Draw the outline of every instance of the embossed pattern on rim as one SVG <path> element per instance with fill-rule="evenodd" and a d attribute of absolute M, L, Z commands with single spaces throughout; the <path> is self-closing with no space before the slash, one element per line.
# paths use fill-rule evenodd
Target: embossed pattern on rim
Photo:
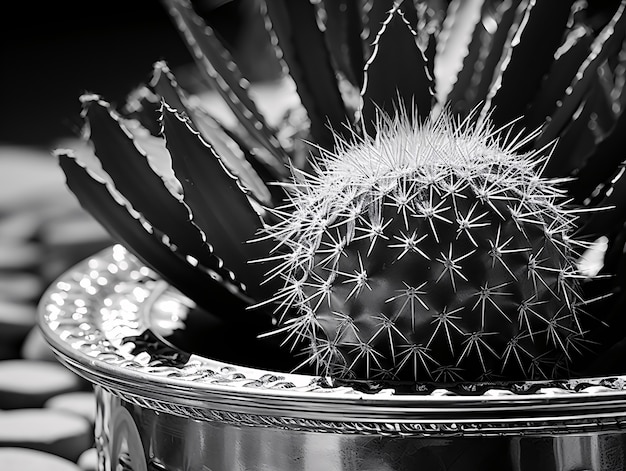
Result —
<path fill-rule="evenodd" d="M 319 432 L 434 436 L 570 433 L 593 430 L 621 428 L 626 421 L 626 376 L 515 384 L 489 389 L 480 394 L 439 389 L 426 394 L 399 395 L 389 388 L 370 395 L 348 387 L 329 387 L 326 381 L 318 377 L 248 368 L 194 355 L 182 366 L 168 366 L 146 351 L 135 355 L 125 338 L 142 334 L 150 323 L 149 309 L 169 287 L 121 246 L 115 245 L 76 265 L 50 286 L 40 300 L 40 324 L 46 338 L 61 361 L 93 383 L 130 402 L 159 411 L 200 420 L 212 420 L 241 425 L 275 427 Z"/>

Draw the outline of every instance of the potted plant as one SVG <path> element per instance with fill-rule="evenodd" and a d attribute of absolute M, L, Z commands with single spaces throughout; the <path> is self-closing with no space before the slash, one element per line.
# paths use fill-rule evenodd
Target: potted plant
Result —
<path fill-rule="evenodd" d="M 444 470 L 626 470 L 626 435 L 621 431 L 626 409 L 622 307 L 625 189 L 620 148 L 623 129 L 625 1 L 599 7 L 584 2 L 543 0 L 383 2 L 266 0 L 258 8 L 297 103 L 272 124 L 257 107 L 248 86 L 217 37 L 186 0 L 165 0 L 164 4 L 198 62 L 198 73 L 228 105 L 236 125 L 228 125 L 182 88 L 165 62 L 157 62 L 152 78 L 119 112 L 97 95 L 83 95 L 86 147 L 56 152 L 71 191 L 120 243 L 73 268 L 53 285 L 41 300 L 42 328 L 63 362 L 93 382 L 100 400 L 96 439 L 101 469 Z"/>

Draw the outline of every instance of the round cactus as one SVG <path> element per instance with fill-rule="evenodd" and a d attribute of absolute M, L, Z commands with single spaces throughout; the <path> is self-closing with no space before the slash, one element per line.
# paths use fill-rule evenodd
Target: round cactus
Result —
<path fill-rule="evenodd" d="M 444 114 L 415 126 L 406 116 L 379 122 L 375 138 L 350 143 L 339 142 L 334 153 L 324 152 L 314 175 L 296 173 L 289 187 L 292 196 L 289 205 L 277 212 L 282 221 L 267 230 L 278 242 L 274 259 L 281 261 L 272 273 L 285 279 L 284 287 L 274 299 L 282 312 L 282 330 L 291 342 L 306 342 L 307 357 L 303 364 L 315 365 L 318 373 L 336 377 L 450 381 L 507 378 L 527 379 L 555 376 L 555 368 L 567 368 L 571 355 L 579 350 L 582 342 L 581 311 L 574 246 L 570 234 L 576 216 L 564 206 L 557 181 L 539 178 L 539 170 L 547 157 L 538 152 L 527 154 L 519 152 L 524 142 L 494 131 L 488 122 L 456 122 Z"/>

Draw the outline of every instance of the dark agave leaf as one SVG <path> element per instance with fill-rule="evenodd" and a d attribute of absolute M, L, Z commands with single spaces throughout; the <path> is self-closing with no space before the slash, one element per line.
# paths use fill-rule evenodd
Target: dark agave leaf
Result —
<path fill-rule="evenodd" d="M 544 177 L 550 177 L 573 176 L 582 167 L 586 156 L 593 152 L 596 146 L 595 142 L 596 138 L 590 126 L 596 105 L 597 93 L 590 93 L 586 100 L 581 104 L 574 114 L 571 121 L 562 132 L 559 140 L 542 172 Z M 578 182 L 574 182 L 568 185 L 568 189 L 571 192 L 574 186 L 578 186 Z"/>
<path fill-rule="evenodd" d="M 178 84 L 174 75 L 165 62 L 160 61 L 154 64 L 154 71 L 150 86 L 170 107 L 187 116 L 195 128 L 212 146 L 228 168 L 232 172 L 241 180 L 249 194 L 261 204 L 272 207 L 281 203 L 285 193 L 275 186 L 266 185 L 265 182 L 278 181 L 286 177 L 286 169 L 267 152 L 268 159 L 261 159 L 232 133 L 228 131 L 215 119 L 200 107 L 191 104 L 187 94 Z"/>
<path fill-rule="evenodd" d="M 460 48 L 465 48 L 460 59 L 460 70 L 453 72 L 453 82 L 446 96 L 451 111 L 466 116 L 472 105 L 476 103 L 477 88 L 491 42 L 492 36 L 486 25 L 493 26 L 489 15 L 493 6 L 493 0 L 485 0 L 480 7 L 479 15 L 476 21 L 471 21 L 471 11 L 466 10 L 472 7 L 471 2 L 451 1 L 448 9 L 441 34 L 439 60 L 446 60 L 452 63 L 450 56 L 455 56 L 460 53 Z M 460 37 L 466 30 L 471 31 L 467 40 Z"/>
<path fill-rule="evenodd" d="M 233 61 L 230 54 L 217 37 L 214 32 L 194 10 L 189 0 L 163 0 L 168 9 L 169 14 L 177 26 L 197 63 L 200 74 L 222 97 L 238 120 L 241 126 L 256 142 L 260 146 L 264 148 L 279 160 L 287 163 L 288 157 L 282 148 L 273 130 L 266 122 L 248 93 L 248 83 L 242 76 L 237 66 Z"/>
<path fill-rule="evenodd" d="M 612 324 L 616 326 L 611 330 L 608 335 L 602 335 L 602 345 L 610 345 L 610 347 L 593 358 L 593 359 L 584 371 L 584 376 L 610 376 L 623 374 L 623 360 L 626 356 L 626 338 L 614 339 L 614 337 L 625 330 L 626 326 L 620 321 L 619 323 Z M 622 298 L 618 304 L 619 308 L 619 314 L 622 314 L 626 308 L 626 299 Z M 622 320 L 625 316 L 621 315 Z"/>
<path fill-rule="evenodd" d="M 363 70 L 365 63 L 364 51 L 365 47 L 361 38 L 362 30 L 362 14 L 359 0 L 323 0 L 322 5 L 326 19 L 325 24 L 326 28 L 324 36 L 337 68 L 359 90 L 363 84 Z"/>
<path fill-rule="evenodd" d="M 614 103 L 619 95 L 612 94 L 617 91 L 614 88 L 614 76 L 608 61 L 599 67 L 597 74 L 597 79 L 592 85 L 590 92 L 591 95 L 595 94 L 597 97 L 594 101 L 594 115 L 592 116 L 590 125 L 597 140 L 599 142 L 606 138 L 612 132 L 616 122 L 617 117 L 621 111 L 619 107 L 615 108 Z"/>
<path fill-rule="evenodd" d="M 611 188 L 611 180 L 616 170 L 623 166 L 626 156 L 623 150 L 626 145 L 626 114 L 621 113 L 611 133 L 594 147 L 592 157 L 588 153 L 586 162 L 577 173 L 575 180 L 568 186 L 568 192 L 576 202 L 592 206 L 597 206 Z"/>
<path fill-rule="evenodd" d="M 604 266 L 600 272 L 603 276 L 587 281 L 583 286 L 585 299 L 596 300 L 583 307 L 591 318 L 602 321 L 602 325 L 590 329 L 588 338 L 598 346 L 598 356 L 590 360 L 587 369 L 588 374 L 614 374 L 623 372 L 623 356 L 626 352 L 626 318 L 624 314 L 626 307 L 626 259 L 623 255 L 626 239 L 626 227 L 622 227 L 618 234 L 610 239 L 604 261 Z"/>
<path fill-rule="evenodd" d="M 525 0 L 485 0 L 481 13 L 481 19 L 474 30 L 470 44 L 470 51 L 463 64 L 463 68 L 450 94 L 450 100 L 454 109 L 459 109 L 465 114 L 486 101 L 489 92 L 493 87 L 499 73 L 499 69 L 504 59 L 505 52 L 509 49 L 514 33 L 520 27 L 526 4 Z"/>
<path fill-rule="evenodd" d="M 522 21 L 517 28 L 511 42 L 505 49 L 498 76 L 490 94 L 495 94 L 490 102 L 493 109 L 491 117 L 496 127 L 502 126 L 524 115 L 544 76 L 548 71 L 554 60 L 554 53 L 563 42 L 573 0 L 535 0 L 528 2 Z"/>
<path fill-rule="evenodd" d="M 603 196 L 594 206 L 595 210 L 588 213 L 588 215 L 583 219 L 584 223 L 576 236 L 580 238 L 590 239 L 602 236 L 608 236 L 610 240 L 622 229 L 626 219 L 626 166 L 620 165 L 613 175 L 609 182 L 603 185 L 600 191 Z M 624 256 L 620 252 L 619 256 Z"/>
<path fill-rule="evenodd" d="M 537 141 L 536 146 L 541 147 L 557 138 L 572 118 L 597 78 L 598 68 L 610 57 L 620 50 L 626 31 L 626 0 L 622 1 L 609 22 L 598 35 L 593 42 L 588 55 L 579 68 L 573 80 L 567 88 L 564 96 L 559 100 L 558 105 L 544 127 Z"/>
<path fill-rule="evenodd" d="M 531 129 L 535 129 L 544 123 L 557 107 L 557 103 L 566 93 L 567 88 L 573 82 L 577 72 L 587 57 L 594 38 L 591 31 L 583 25 L 571 30 L 554 61 L 550 72 L 544 78 L 535 97 L 526 114 L 525 122 Z"/>
<path fill-rule="evenodd" d="M 430 113 L 434 100 L 434 80 L 429 72 L 424 53 L 418 46 L 416 40 L 416 32 L 410 27 L 401 9 L 395 6 L 388 14 L 379 31 L 374 42 L 374 50 L 365 67 L 365 79 L 362 95 L 362 121 L 366 129 L 371 133 L 380 111 L 392 116 L 400 110 L 415 110 L 417 119 L 423 119 Z"/>
<path fill-rule="evenodd" d="M 545 170 L 545 175 L 572 175 L 576 177 L 567 186 L 568 193 L 577 204 L 589 203 L 593 200 L 597 200 L 598 195 L 592 197 L 592 193 L 609 178 L 624 157 L 619 150 L 624 141 L 624 120 L 621 116 L 621 109 L 615 112 L 613 105 L 616 97 L 611 94 L 612 88 L 606 81 L 613 81 L 609 78 L 599 77 L 592 85 L 585 99 L 572 118 L 572 120 L 561 134 L 559 142 Z M 600 70 L 608 68 L 606 63 Z M 603 75 L 609 75 L 610 71 L 605 71 Z"/>
<path fill-rule="evenodd" d="M 158 112 L 160 119 L 161 111 L 161 100 L 163 100 L 171 106 L 182 112 L 188 110 L 188 99 L 185 93 L 178 83 L 173 73 L 165 61 L 158 61 L 153 64 L 153 73 L 149 85 L 159 98 Z"/>
<path fill-rule="evenodd" d="M 83 115 L 86 120 L 89 136 L 102 167 L 115 183 L 116 188 L 132 206 L 138 212 L 154 227 L 169 237 L 170 241 L 184 253 L 193 257 L 201 264 L 214 270 L 223 271 L 222 276 L 228 275 L 228 271 L 223 269 L 223 263 L 211 250 L 205 239 L 205 235 L 192 223 L 189 209 L 179 197 L 175 196 L 162 177 L 155 172 L 145 151 L 139 147 L 131 132 L 121 123 L 120 118 L 107 103 L 95 96 L 83 96 Z M 175 181 L 169 181 L 170 185 L 174 185 Z"/>
<path fill-rule="evenodd" d="M 361 0 L 361 12 L 362 30 L 361 34 L 365 48 L 365 58 L 369 59 L 373 51 L 374 43 L 377 34 L 381 26 L 386 19 L 389 13 L 394 8 L 395 0 Z"/>
<path fill-rule="evenodd" d="M 240 320 L 242 315 L 247 315 L 247 309 L 251 301 L 237 286 L 222 278 L 217 273 L 193 263 L 182 253 L 169 243 L 162 233 L 149 225 L 140 215 L 132 213 L 126 201 L 121 200 L 121 195 L 109 183 L 95 175 L 75 159 L 74 155 L 68 151 L 57 151 L 60 165 L 65 174 L 69 189 L 75 194 L 83 208 L 98 220 L 115 240 L 122 244 L 148 266 L 157 272 L 168 282 L 213 314 L 230 322 Z"/>
<path fill-rule="evenodd" d="M 149 131 L 152 136 L 159 136 L 161 127 L 159 122 L 160 98 L 146 85 L 141 85 L 134 90 L 129 94 L 123 107 L 120 111 L 121 115 L 126 119 L 133 119 L 138 121 L 143 128 Z"/>
<path fill-rule="evenodd" d="M 273 247 L 270 242 L 250 242 L 257 236 L 262 224 L 260 213 L 264 210 L 259 207 L 254 208 L 239 180 L 226 167 L 211 145 L 203 139 L 186 118 L 165 104 L 163 108 L 163 128 L 166 139 L 166 146 L 170 150 L 174 172 L 183 187 L 183 199 L 191 210 L 194 224 L 201 228 L 214 250 L 245 285 L 247 290 L 255 299 L 264 300 L 272 296 L 278 287 L 271 282 L 263 284 L 266 268 L 263 264 L 248 263 L 268 255 Z"/>
<path fill-rule="evenodd" d="M 443 27 L 443 22 L 447 14 L 449 5 L 447 0 L 426 0 L 417 2 L 406 2 L 402 3 L 402 7 L 406 17 L 414 28 L 417 34 L 417 42 L 426 57 L 426 63 L 430 76 L 435 78 L 435 71 L 434 69 L 438 45 L 441 31 Z M 409 14 L 415 17 L 415 23 L 411 22 Z"/>
<path fill-rule="evenodd" d="M 542 133 L 537 140 L 537 145 L 543 145 L 549 137 L 559 136 L 559 144 L 545 170 L 545 176 L 573 175 L 577 178 L 568 185 L 569 192 L 578 203 L 596 199 L 609 187 L 605 184 L 622 158 L 616 151 L 620 142 L 619 122 L 622 111 L 619 101 L 623 99 L 619 88 L 615 88 L 615 81 L 609 62 L 614 60 L 619 53 L 626 30 L 623 8 L 616 12 L 611 21 L 589 47 L 587 53 L 570 84 L 566 89 L 562 99 L 553 108 L 553 114 L 547 120 Z M 555 66 L 553 75 L 561 75 L 561 69 Z M 611 38 L 609 33 L 614 31 L 618 39 Z M 569 76 L 567 67 L 562 72 Z M 550 78 L 551 83 L 557 81 Z M 602 144 L 608 139 L 608 144 Z"/>
<path fill-rule="evenodd" d="M 313 142 L 324 148 L 332 148 L 334 141 L 333 131 L 339 134 L 347 133 L 345 125 L 349 117 L 338 86 L 337 75 L 332 63 L 331 55 L 316 19 L 315 7 L 307 0 L 265 0 L 263 4 L 266 10 L 268 31 L 276 35 L 281 53 L 287 63 L 290 74 L 294 81 L 303 106 L 306 110 L 310 121 L 310 132 Z"/>

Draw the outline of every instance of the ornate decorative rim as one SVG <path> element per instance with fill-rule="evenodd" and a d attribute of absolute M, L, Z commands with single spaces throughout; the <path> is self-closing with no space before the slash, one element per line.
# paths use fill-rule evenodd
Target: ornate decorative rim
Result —
<path fill-rule="evenodd" d="M 145 334 L 156 310 L 164 322 L 176 326 L 178 309 L 191 302 L 160 279 L 120 245 L 115 245 L 76 265 L 49 287 L 40 300 L 40 324 L 46 338 L 61 361 L 88 380 L 125 400 L 143 407 L 184 417 L 241 425 L 272 427 L 319 432 L 393 435 L 454 436 L 567 433 L 621 428 L 626 421 L 626 376 L 576 379 L 563 381 L 498 384 L 488 388 L 468 384 L 459 389 L 430 389 L 422 394 L 399 395 L 392 389 L 384 389 L 374 393 L 364 393 L 350 387 L 332 387 L 330 379 L 243 367 L 191 354 L 181 366 L 173 366 L 161 360 L 156 350 L 134 353 L 135 345 L 127 339 Z"/>

